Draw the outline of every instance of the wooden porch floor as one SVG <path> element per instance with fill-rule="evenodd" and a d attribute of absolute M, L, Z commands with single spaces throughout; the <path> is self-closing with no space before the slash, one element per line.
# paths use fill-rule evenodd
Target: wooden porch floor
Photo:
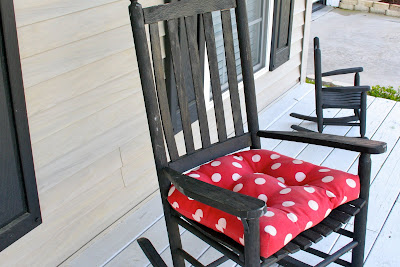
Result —
<path fill-rule="evenodd" d="M 400 103 L 384 99 L 368 97 L 367 136 L 372 139 L 385 141 L 388 145 L 388 153 L 372 156 L 372 181 L 368 219 L 368 227 L 366 250 L 366 266 L 400 266 L 400 198 Z M 138 246 L 136 239 L 142 236 L 149 238 L 168 265 L 172 266 L 160 200 L 158 193 L 154 193 L 148 200 L 137 209 L 128 214 L 115 224 L 105 233 L 94 240 L 78 255 L 63 264 L 67 266 L 105 266 L 109 267 L 130 266 L 148 266 L 149 262 Z M 296 112 L 309 115 L 314 113 L 314 95 L 313 86 L 306 84 L 292 89 L 265 109 L 259 115 L 261 128 L 272 130 L 290 130 L 291 124 L 297 124 L 316 131 L 316 124 L 308 122 L 303 122 L 288 115 L 292 112 Z M 317 146 L 276 140 L 262 140 L 263 148 L 274 150 L 280 153 L 316 164 L 349 172 L 356 173 L 358 161 L 357 153 Z M 184 247 L 204 264 L 210 263 L 218 257 L 220 253 L 211 248 L 187 231 L 181 231 Z M 349 240 L 334 233 L 322 241 L 313 246 L 327 253 L 335 252 L 338 248 Z M 351 136 L 359 136 L 359 127 L 326 126 L 323 133 Z M 297 252 L 293 257 L 305 259 L 311 264 L 317 264 L 321 259 L 304 252 Z M 350 111 L 332 109 L 325 115 L 332 117 L 345 115 Z M 222 266 L 236 266 L 235 262 L 229 261 Z M 350 253 L 342 256 L 350 261 Z M 345 228 L 352 229 L 352 221 Z"/>

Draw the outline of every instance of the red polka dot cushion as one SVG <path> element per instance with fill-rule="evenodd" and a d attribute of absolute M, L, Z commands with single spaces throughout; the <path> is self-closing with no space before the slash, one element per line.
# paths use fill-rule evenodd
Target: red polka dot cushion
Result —
<path fill-rule="evenodd" d="M 358 198 L 360 188 L 359 177 L 348 173 L 315 165 L 285 156 L 272 151 L 264 150 L 250 150 L 222 157 L 201 166 L 187 173 L 190 177 L 243 194 L 255 197 L 264 200 L 267 205 L 267 212 L 260 219 L 261 256 L 268 257 L 276 252 L 300 233 L 323 220 L 336 207 L 344 203 Z M 234 216 L 196 201 L 187 197 L 171 186 L 168 199 L 173 208 L 186 217 L 194 220 L 216 231 L 222 232 L 239 243 L 244 244 L 243 226 L 240 220 Z"/>

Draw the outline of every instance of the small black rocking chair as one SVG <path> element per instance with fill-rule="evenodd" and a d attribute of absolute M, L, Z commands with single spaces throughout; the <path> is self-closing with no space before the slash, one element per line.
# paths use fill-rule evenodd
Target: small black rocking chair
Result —
<path fill-rule="evenodd" d="M 291 113 L 290 116 L 304 120 L 317 122 L 318 128 L 318 132 L 322 133 L 324 124 L 326 125 L 360 126 L 360 133 L 361 137 L 365 137 L 366 127 L 367 93 L 371 88 L 368 86 L 360 86 L 360 73 L 364 69 L 361 67 L 349 68 L 336 70 L 322 73 L 321 52 L 319 42 L 319 37 L 314 37 L 314 59 L 315 81 L 316 116 L 317 117 L 308 116 L 296 113 Z M 322 77 L 346 74 L 350 74 L 351 73 L 355 73 L 354 80 L 354 86 L 338 87 L 323 87 L 322 82 Z M 323 110 L 328 108 L 354 109 L 354 115 L 345 117 L 333 118 L 323 118 Z M 307 129 L 297 125 L 292 125 L 292 128 L 299 131 L 307 131 Z"/>
<path fill-rule="evenodd" d="M 259 131 L 255 90 L 245 0 L 183 0 L 157 6 L 144 8 L 135 0 L 133 0 L 129 8 L 138 63 L 152 145 L 172 257 L 174 266 L 185 267 L 185 260 L 195 266 L 204 266 L 183 248 L 180 237 L 179 226 L 183 227 L 225 255 L 207 266 L 216 266 L 229 259 L 242 266 L 268 266 L 277 262 L 287 266 L 308 266 L 288 255 L 301 249 L 324 259 L 318 266 L 325 266 L 332 262 L 347 266 L 363 266 L 371 163 L 369 155 L 386 152 L 386 143 L 365 139 L 344 137 L 311 132 Z M 321 222 L 299 234 L 275 253 L 267 258 L 260 257 L 260 234 L 259 219 L 266 213 L 268 208 L 265 201 L 216 186 L 185 175 L 184 172 L 223 156 L 245 149 L 261 149 L 260 137 L 307 143 L 350 150 L 362 153 L 359 159 L 360 197 L 335 209 Z M 202 73 L 197 38 L 197 32 L 194 25 L 196 21 L 203 25 L 211 78 L 212 92 L 216 120 L 207 114 L 202 75 L 193 75 L 192 81 L 194 86 L 200 134 L 193 131 L 189 114 L 180 52 L 181 46 L 178 25 L 185 27 L 190 56 L 191 72 L 198 74 Z M 232 215 L 244 229 L 244 246 L 221 233 L 204 226 L 174 210 L 168 199 L 171 184 L 185 196 Z M 162 51 L 164 47 L 171 56 L 180 110 L 185 148 L 186 152 L 179 153 L 172 125 L 165 82 L 165 63 L 162 58 Z M 224 114 L 221 85 L 219 79 L 212 15 L 214 11 L 220 12 L 223 26 L 223 34 L 229 81 L 229 89 L 232 114 Z M 314 243 L 333 232 L 353 238 L 351 242 L 332 255 L 326 254 L 310 247 Z M 235 10 L 244 90 L 244 99 L 240 97 L 237 77 L 232 29 L 231 10 Z M 153 266 L 167 266 L 148 239 L 140 238 L 138 242 Z M 229 137 L 225 121 L 227 117 L 232 118 L 234 129 L 233 137 Z M 355 215 L 354 232 L 340 228 Z M 352 249 L 352 263 L 339 259 L 339 257 Z M 212 125 L 216 125 L 217 142 L 212 143 Z M 166 38 L 168 45 L 162 46 L 159 38 Z M 245 114 L 242 114 L 240 100 L 245 106 Z M 148 33 L 151 41 L 151 50 L 148 45 Z M 201 142 L 193 141 L 197 135 Z M 248 127 L 243 127 L 245 120 Z"/>

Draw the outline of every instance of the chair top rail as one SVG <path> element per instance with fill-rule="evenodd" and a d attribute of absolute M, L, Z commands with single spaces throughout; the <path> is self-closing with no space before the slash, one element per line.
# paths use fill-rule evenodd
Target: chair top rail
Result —
<path fill-rule="evenodd" d="M 187 17 L 219 10 L 231 9 L 236 7 L 236 0 L 180 0 L 182 1 L 145 8 L 143 10 L 145 24 L 150 24 L 162 21 L 174 19 L 182 17 Z"/>
<path fill-rule="evenodd" d="M 250 133 L 246 133 L 242 135 L 230 138 L 225 141 L 213 144 L 209 147 L 200 149 L 194 153 L 185 155 L 176 160 L 169 163 L 169 167 L 177 171 L 182 172 L 193 168 L 197 166 L 205 163 L 216 158 L 223 156 L 227 154 L 235 152 L 242 149 L 247 148 L 251 145 L 251 138 Z"/>

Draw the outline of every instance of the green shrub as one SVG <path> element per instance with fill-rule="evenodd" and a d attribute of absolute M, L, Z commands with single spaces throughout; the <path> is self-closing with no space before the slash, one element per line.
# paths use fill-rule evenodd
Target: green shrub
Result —
<path fill-rule="evenodd" d="M 389 86 L 385 87 L 386 86 L 375 85 L 377 86 L 372 86 L 371 90 L 367 93 L 372 96 L 377 97 L 388 99 L 396 101 L 400 101 L 400 85 L 398 90 L 393 89 L 393 86 Z"/>
<path fill-rule="evenodd" d="M 313 84 L 315 84 L 315 81 L 311 79 L 310 80 L 307 76 L 306 78 L 306 83 Z"/>

